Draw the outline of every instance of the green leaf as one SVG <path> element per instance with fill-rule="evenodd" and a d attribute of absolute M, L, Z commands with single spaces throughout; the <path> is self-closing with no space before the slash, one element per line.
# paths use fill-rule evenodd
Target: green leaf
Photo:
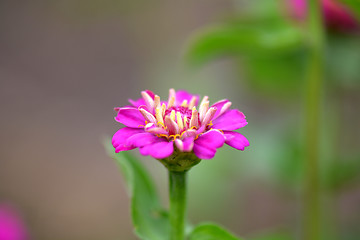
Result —
<path fill-rule="evenodd" d="M 329 79 L 335 85 L 334 87 L 342 86 L 347 87 L 354 87 L 359 86 L 360 82 L 360 44 L 359 37 L 350 35 L 346 36 L 338 35 L 332 35 L 328 40 L 327 48 L 326 55 L 327 53 L 326 62 L 326 79 Z"/>
<path fill-rule="evenodd" d="M 341 2 L 345 5 L 350 9 L 354 12 L 353 13 L 357 15 L 358 19 L 360 19 L 360 1 L 358 0 L 340 0 L 340 2 Z"/>
<path fill-rule="evenodd" d="M 301 32 L 290 24 L 283 20 L 275 17 L 269 17 L 271 18 L 259 19 L 255 19 L 236 21 L 232 21 L 218 26 L 214 26 L 204 30 L 197 34 L 190 42 L 186 57 L 188 62 L 193 65 L 198 66 L 203 64 L 208 61 L 220 56 L 229 55 L 278 55 L 297 48 L 303 44 L 303 37 Z"/>
<path fill-rule="evenodd" d="M 238 240 L 242 240 L 242 238 L 238 238 L 236 237 L 231 233 L 221 227 L 211 223 L 206 223 L 208 224 L 202 224 L 197 226 L 192 232 L 189 237 L 189 240 Z"/>
<path fill-rule="evenodd" d="M 356 184 L 360 178 L 360 156 L 352 159 L 347 159 L 343 157 L 342 159 L 337 159 L 333 161 L 327 167 L 324 173 L 324 184 L 327 190 L 334 191 L 338 191 L 353 184 Z"/>
<path fill-rule="evenodd" d="M 246 19 L 228 22 L 216 27 L 212 27 L 199 33 L 192 41 L 189 45 L 189 49 L 186 56 L 187 63 L 192 67 L 199 67 L 212 60 L 220 57 L 229 56 L 233 57 L 240 62 L 239 68 L 241 72 L 245 72 L 249 76 L 244 79 L 248 81 L 250 86 L 263 94 L 279 97 L 290 97 L 297 96 L 299 91 L 299 86 L 304 77 L 304 72 L 307 54 L 307 49 L 303 34 L 298 28 L 281 18 L 276 16 L 256 19 Z"/>
<path fill-rule="evenodd" d="M 146 170 L 139 161 L 128 152 L 115 153 L 109 139 L 105 145 L 108 155 L 114 158 L 124 175 L 128 190 L 131 197 L 131 211 L 132 219 L 136 234 L 143 240 L 167 240 L 169 235 L 169 226 L 168 215 L 166 211 L 162 209 L 158 195 L 157 195 L 155 187 L 151 179 Z"/>
<path fill-rule="evenodd" d="M 299 87 L 304 78 L 306 53 L 304 49 L 300 49 L 297 51 L 290 52 L 275 56 L 273 55 L 252 56 L 247 58 L 242 63 L 246 66 L 245 70 L 251 78 L 249 85 L 258 91 L 265 95 L 274 95 L 278 97 L 291 97 L 299 95 Z"/>

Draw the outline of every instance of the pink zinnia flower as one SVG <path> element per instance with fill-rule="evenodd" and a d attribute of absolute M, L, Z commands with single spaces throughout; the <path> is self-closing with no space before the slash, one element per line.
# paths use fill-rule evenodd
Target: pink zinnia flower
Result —
<path fill-rule="evenodd" d="M 232 131 L 247 126 L 247 122 L 243 113 L 236 109 L 230 109 L 231 102 L 225 99 L 217 102 L 210 106 L 207 95 L 202 100 L 198 109 L 196 108 L 198 104 L 199 96 L 190 94 L 183 90 L 175 92 L 175 89 L 170 89 L 169 98 L 166 102 L 161 101 L 159 96 L 155 95 L 149 90 L 141 92 L 142 98 L 138 100 L 128 100 L 133 105 L 115 109 L 118 113 L 115 120 L 127 126 L 115 132 L 112 142 L 116 152 L 124 151 L 139 148 L 141 155 L 149 155 L 157 159 L 165 159 L 173 154 L 186 153 L 193 153 L 200 159 L 210 159 L 214 157 L 217 149 L 221 147 L 225 143 L 239 150 L 242 150 L 249 145 L 248 141 L 242 134 Z"/>
<path fill-rule="evenodd" d="M 359 28 L 359 23 L 353 15 L 350 10 L 336 0 L 322 0 L 323 11 L 326 25 L 330 28 L 341 30 L 355 30 Z M 292 10 L 294 16 L 299 19 L 305 19 L 307 12 L 307 0 L 290 0 L 290 6 Z"/>
<path fill-rule="evenodd" d="M 15 209 L 10 206 L 6 204 L 0 204 L 0 240 L 24 240 L 28 239 L 25 226 L 21 218 Z"/>

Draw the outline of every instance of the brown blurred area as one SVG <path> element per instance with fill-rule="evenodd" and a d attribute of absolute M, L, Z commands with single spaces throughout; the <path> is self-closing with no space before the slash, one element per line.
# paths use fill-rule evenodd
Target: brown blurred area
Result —
<path fill-rule="evenodd" d="M 0 125 L 0 201 L 12 202 L 22 212 L 33 239 L 41 240 L 50 239 L 134 239 L 129 212 L 129 202 L 122 179 L 114 162 L 106 156 L 101 141 L 105 135 L 111 136 L 120 126 L 114 122 L 113 107 L 125 105 L 128 98 L 138 98 L 141 90 L 148 88 L 156 91 L 153 81 L 157 73 L 151 67 L 166 59 L 171 59 L 173 66 L 178 64 L 184 42 L 192 31 L 208 22 L 230 7 L 230 3 L 222 0 L 180 1 L 145 0 L 125 1 L 100 0 L 24 1 L 1 0 L 0 5 L 0 106 L 1 110 Z M 160 88 L 164 95 L 176 78 L 167 80 Z"/>
<path fill-rule="evenodd" d="M 234 14 L 234 1 L 214 0 L 181 1 L 169 0 L 38 0 L 30 1 L 0 0 L 0 202 L 9 202 L 21 211 L 33 240 L 87 240 L 136 239 L 130 217 L 129 200 L 122 177 L 115 163 L 106 155 L 102 142 L 105 137 L 110 137 L 122 126 L 113 119 L 115 114 L 112 108 L 127 105 L 127 99 L 140 97 L 140 90 L 149 89 L 166 98 L 169 88 L 186 89 L 191 92 L 209 96 L 211 103 L 226 97 L 232 100 L 234 106 L 246 114 L 249 125 L 240 131 L 250 140 L 250 147 L 242 152 L 225 147 L 218 152 L 215 160 L 201 162 L 201 167 L 194 168 L 189 178 L 189 217 L 192 222 L 209 221 L 218 222 L 240 236 L 250 236 L 254 232 L 262 232 L 279 228 L 296 232 L 300 221 L 301 197 L 296 189 L 292 192 L 264 179 L 277 172 L 268 168 L 274 165 L 271 159 L 285 148 L 283 136 L 300 133 L 301 100 L 282 101 L 264 97 L 261 93 L 251 92 L 243 82 L 242 68 L 227 59 L 217 60 L 207 65 L 195 74 L 189 74 L 184 68 L 184 52 L 190 37 L 198 30 Z M 354 188 L 345 189 L 332 197 L 337 198 L 330 205 L 334 213 L 324 208 L 326 213 L 337 215 L 342 231 L 358 229 L 360 192 L 359 181 L 355 181 Z M 359 130 L 358 125 L 359 114 L 352 115 L 359 103 L 358 89 L 350 93 L 342 103 L 345 129 L 339 144 L 343 152 L 358 151 Z M 166 172 L 160 164 L 148 158 L 143 158 L 161 191 L 161 196 L 166 206 L 167 184 Z"/>

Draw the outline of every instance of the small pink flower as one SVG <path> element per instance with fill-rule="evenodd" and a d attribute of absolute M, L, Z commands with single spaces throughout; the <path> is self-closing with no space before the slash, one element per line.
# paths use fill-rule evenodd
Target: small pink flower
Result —
<path fill-rule="evenodd" d="M 336 0 L 322 0 L 322 4 L 326 26 L 333 29 L 349 31 L 359 29 L 359 23 L 353 15 L 350 10 Z M 294 16 L 299 19 L 305 19 L 307 12 L 307 0 L 290 0 L 290 4 L 291 10 Z"/>
<path fill-rule="evenodd" d="M 28 239 L 26 232 L 26 229 L 24 224 L 16 210 L 10 206 L 5 204 L 0 204 L 0 240 L 24 240 Z"/>
<path fill-rule="evenodd" d="M 177 91 L 170 89 L 168 102 L 161 101 L 159 96 L 155 95 L 149 90 L 141 92 L 142 98 L 135 101 L 129 100 L 132 105 L 120 108 L 114 108 L 118 113 L 115 120 L 127 126 L 115 132 L 112 142 L 116 152 L 124 151 L 139 148 L 141 155 L 149 155 L 157 159 L 163 159 L 172 155 L 174 151 L 187 153 L 192 152 L 200 159 L 210 159 L 214 157 L 217 149 L 223 146 L 224 143 L 239 150 L 242 150 L 249 145 L 248 141 L 242 134 L 232 131 L 247 126 L 247 122 L 243 113 L 236 109 L 230 109 L 231 102 L 225 99 L 217 102 L 210 106 L 207 95 L 202 100 L 198 109 L 196 108 L 198 104 L 199 96 L 190 94 L 183 90 Z"/>

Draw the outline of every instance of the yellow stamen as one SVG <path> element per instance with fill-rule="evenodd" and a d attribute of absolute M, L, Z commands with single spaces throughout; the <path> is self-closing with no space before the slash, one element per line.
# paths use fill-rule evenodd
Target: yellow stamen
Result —
<path fill-rule="evenodd" d="M 179 112 L 177 112 L 177 123 L 179 127 L 179 128 L 181 132 L 184 128 L 183 121 L 181 117 L 181 113 Z"/>
<path fill-rule="evenodd" d="M 176 92 L 175 89 L 171 88 L 170 90 L 169 88 L 169 98 L 174 97 L 176 96 Z"/>
<path fill-rule="evenodd" d="M 156 114 L 156 119 L 159 125 L 160 122 L 163 126 L 164 124 L 164 122 L 163 117 L 161 111 L 162 110 L 158 107 L 157 109 L 156 107 L 156 112 L 155 116 Z"/>
<path fill-rule="evenodd" d="M 200 104 L 200 106 L 203 105 L 207 100 L 208 102 L 208 96 L 204 96 Z"/>
<path fill-rule="evenodd" d="M 160 97 L 157 95 L 155 95 L 154 100 L 154 105 L 155 109 L 159 107 L 160 107 Z"/>
<path fill-rule="evenodd" d="M 184 122 L 184 126 L 186 129 L 188 122 L 188 120 L 186 116 L 185 116 L 183 122 Z"/>
<path fill-rule="evenodd" d="M 183 107 L 188 107 L 188 102 L 185 98 L 185 101 L 184 99 L 181 105 Z"/>
<path fill-rule="evenodd" d="M 169 139 L 169 136 L 165 134 L 159 134 L 160 137 L 167 137 L 165 138 Z"/>
<path fill-rule="evenodd" d="M 190 109 L 194 107 L 197 99 L 194 95 L 190 101 L 188 108 Z"/>
<path fill-rule="evenodd" d="M 194 108 L 193 106 L 192 111 L 192 115 L 190 121 L 190 127 L 191 129 L 194 125 L 195 126 L 197 127 L 198 125 L 198 113 L 195 106 Z"/>
<path fill-rule="evenodd" d="M 165 123 L 159 122 L 158 121 L 157 125 L 163 127 L 164 129 L 168 128 L 163 124 Z"/>
<path fill-rule="evenodd" d="M 209 109 L 209 101 L 206 101 L 202 102 L 202 103 L 199 108 L 200 121 L 202 122 L 205 117 L 206 114 Z"/>
<path fill-rule="evenodd" d="M 171 135 L 170 134 L 169 139 L 172 138 L 173 138 L 172 141 L 175 141 L 177 136 L 178 137 L 180 138 L 182 136 L 179 134 L 174 134 L 176 135 Z"/>
<path fill-rule="evenodd" d="M 161 112 L 163 118 L 165 116 L 166 106 L 164 102 L 161 107 Z"/>
<path fill-rule="evenodd" d="M 170 117 L 175 123 L 175 114 L 176 114 L 174 109 L 173 111 L 172 109 L 170 116 Z"/>
<path fill-rule="evenodd" d="M 148 123 L 149 122 L 145 121 L 145 125 L 139 125 L 139 127 L 145 127 Z"/>
<path fill-rule="evenodd" d="M 176 94 L 176 93 L 174 89 L 173 88 L 169 90 L 169 97 L 168 104 L 168 108 L 172 107 L 174 105 L 176 98 L 175 100 Z"/>
<path fill-rule="evenodd" d="M 187 131 L 185 131 L 181 133 L 180 138 L 182 138 L 183 134 Z"/>
<path fill-rule="evenodd" d="M 170 97 L 170 99 L 169 99 L 167 108 L 169 108 L 173 106 L 175 102 L 175 97 Z"/>

